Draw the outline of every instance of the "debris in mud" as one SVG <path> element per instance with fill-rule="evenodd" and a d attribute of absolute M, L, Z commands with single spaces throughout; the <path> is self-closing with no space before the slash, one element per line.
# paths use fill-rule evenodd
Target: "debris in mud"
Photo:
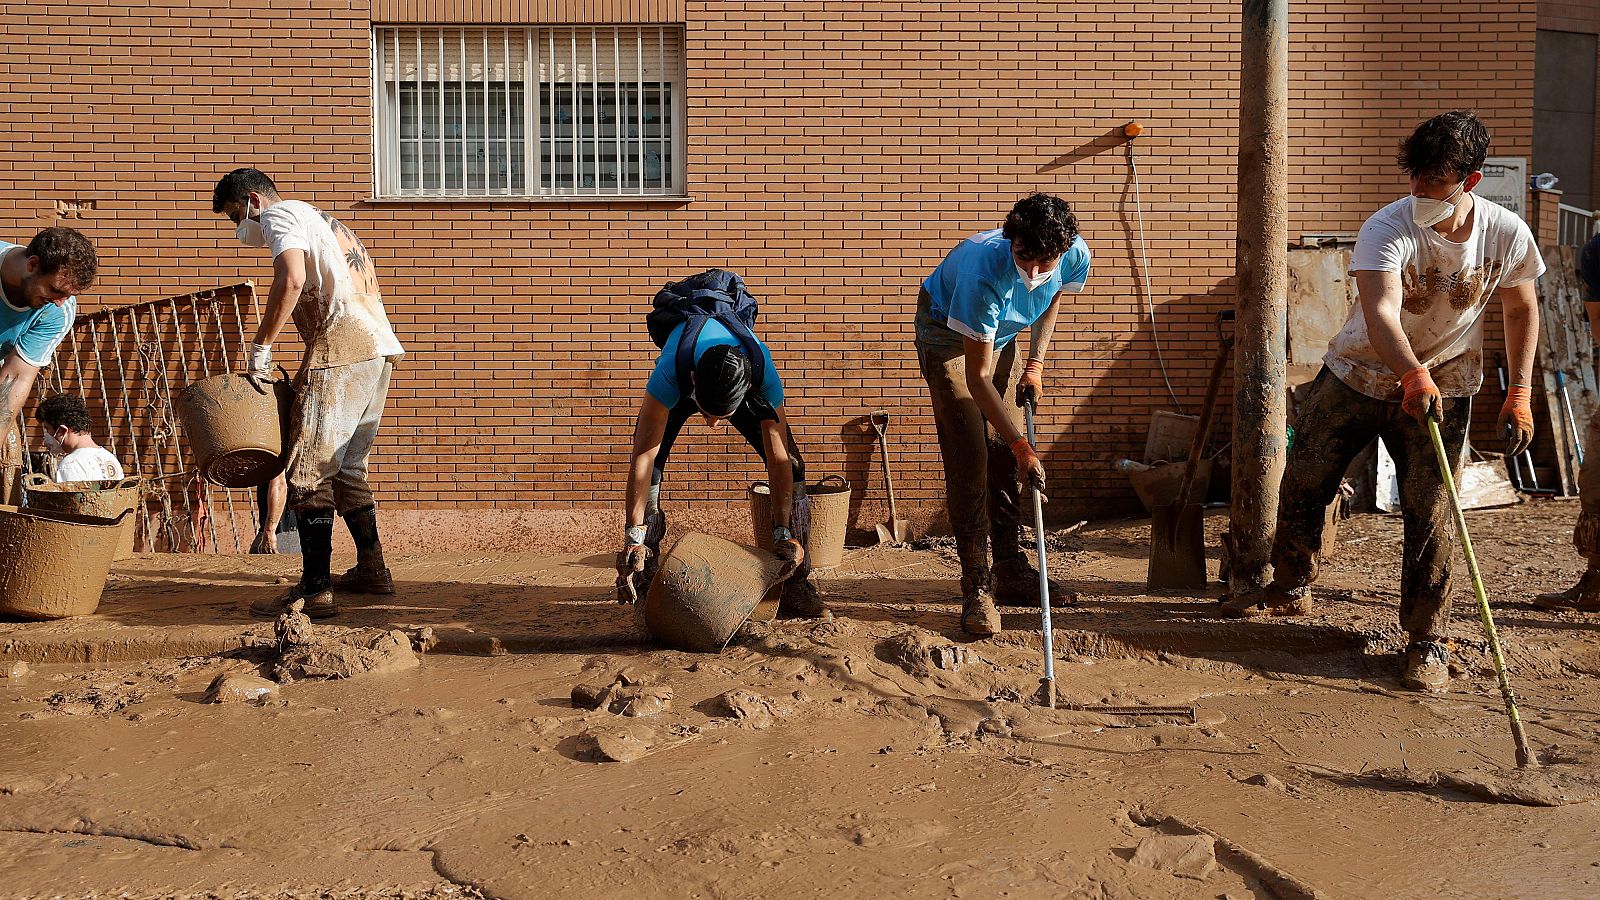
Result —
<path fill-rule="evenodd" d="M 148 696 L 146 692 L 130 682 L 92 684 L 85 688 L 74 692 L 56 692 L 46 699 L 46 704 L 53 712 L 69 715 L 91 715 L 108 716 L 145 701 Z"/>
<path fill-rule="evenodd" d="M 1262 773 L 1242 779 L 1243 784 L 1266 787 L 1272 790 L 1282 793 L 1288 793 L 1288 787 L 1283 781 L 1270 774 Z"/>
<path fill-rule="evenodd" d="M 246 673 L 226 672 L 217 676 L 209 685 L 202 699 L 206 703 L 260 703 L 276 698 L 278 691 L 278 684 L 259 676 Z"/>
<path fill-rule="evenodd" d="M 575 708 L 603 709 L 611 713 L 628 717 L 646 717 L 658 715 L 670 708 L 674 695 L 672 688 L 655 683 L 659 677 L 653 673 L 642 674 L 633 669 L 623 669 L 610 680 L 583 683 L 573 686 L 570 698 Z"/>
<path fill-rule="evenodd" d="M 1217 868 L 1214 839 L 1204 834 L 1177 835 L 1173 834 L 1155 834 L 1145 837 L 1139 844 L 1131 860 L 1132 864 L 1181 877 L 1204 880 Z"/>
<path fill-rule="evenodd" d="M 412 649 L 419 654 L 426 654 L 438 645 L 439 640 L 431 626 L 421 626 L 412 637 Z"/>
<path fill-rule="evenodd" d="M 753 729 L 760 730 L 770 727 L 777 720 L 784 717 L 786 711 L 779 707 L 771 698 L 743 689 L 733 689 L 715 698 L 712 705 L 730 717 Z"/>
<path fill-rule="evenodd" d="M 970 649 L 956 645 L 923 629 L 913 629 L 884 641 L 880 646 L 880 656 L 886 661 L 893 662 L 911 675 L 921 678 L 931 678 L 936 671 L 957 672 L 964 666 L 979 661 L 978 655 Z"/>
<path fill-rule="evenodd" d="M 0 679 L 16 679 L 24 677 L 31 673 L 31 669 L 27 662 L 23 661 L 14 661 L 7 663 L 0 663 Z"/>
<path fill-rule="evenodd" d="M 577 736 L 577 752 L 580 758 L 590 761 L 602 762 L 606 761 L 626 763 L 642 758 L 651 750 L 651 743 L 655 737 L 655 731 L 649 727 L 635 725 L 622 727 L 608 726 L 597 726 Z"/>
<path fill-rule="evenodd" d="M 417 667 L 420 662 L 407 635 L 400 630 L 356 629 L 334 626 L 313 626 L 310 619 L 302 612 L 303 601 L 295 601 L 275 622 L 277 658 L 272 667 L 272 677 L 282 684 L 305 678 L 343 679 L 362 674 L 395 671 Z"/>
<path fill-rule="evenodd" d="M 1577 771 L 1564 767 L 1534 767 L 1500 770 L 1416 771 L 1400 769 L 1381 769 L 1358 773 L 1340 773 L 1344 779 L 1426 792 L 1445 790 L 1456 791 L 1492 801 L 1530 806 L 1553 807 L 1600 800 L 1600 779 L 1590 773 Z"/>

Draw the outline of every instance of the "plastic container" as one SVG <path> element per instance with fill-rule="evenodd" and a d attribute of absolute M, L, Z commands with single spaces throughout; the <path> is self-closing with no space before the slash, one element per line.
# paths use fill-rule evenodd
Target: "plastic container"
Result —
<path fill-rule="evenodd" d="M 53 483 L 40 473 L 30 473 L 25 479 L 28 510 L 50 513 L 59 512 L 99 518 L 116 518 L 125 512 L 136 508 L 142 497 L 142 479 L 132 476 L 119 480 L 106 480 Z M 115 559 L 125 559 L 133 556 L 135 536 L 135 516 L 128 516 L 125 520 Z"/>
<path fill-rule="evenodd" d="M 700 652 L 720 652 L 764 599 L 776 599 L 783 564 L 770 553 L 739 545 L 701 532 L 683 535 L 662 558 L 645 598 L 643 612 L 646 628 L 653 638 L 676 649 Z"/>
<path fill-rule="evenodd" d="M 0 614 L 43 620 L 89 615 L 98 607 L 125 521 L 132 517 L 128 510 L 116 518 L 87 517 L 68 513 L 35 511 L 0 505 L 0 553 L 8 562 L 0 568 Z"/>
<path fill-rule="evenodd" d="M 177 410 L 200 472 L 209 482 L 231 488 L 255 487 L 269 482 L 284 469 L 289 388 L 287 381 L 272 381 L 270 390 L 262 392 L 243 375 L 229 373 L 194 382 L 177 399 Z"/>
<path fill-rule="evenodd" d="M 811 507 L 811 526 L 805 550 L 814 569 L 827 569 L 836 567 L 842 563 L 846 531 L 848 527 L 851 487 L 848 481 L 837 475 L 829 475 L 806 487 Z M 767 551 L 773 550 L 771 496 L 769 483 L 759 480 L 751 485 L 747 493 L 750 504 L 753 537 L 756 546 Z"/>

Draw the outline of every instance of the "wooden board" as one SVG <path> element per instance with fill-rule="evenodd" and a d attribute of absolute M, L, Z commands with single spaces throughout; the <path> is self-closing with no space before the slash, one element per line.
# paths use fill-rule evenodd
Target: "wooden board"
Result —
<path fill-rule="evenodd" d="M 1600 384 L 1596 370 L 1596 346 L 1585 310 L 1583 285 L 1577 274 L 1576 262 L 1578 247 L 1547 245 L 1541 248 L 1547 270 L 1538 283 L 1540 334 L 1536 358 L 1548 411 L 1555 430 L 1557 465 L 1564 494 L 1571 496 L 1577 493 L 1577 471 L 1575 455 L 1568 449 L 1572 440 L 1581 441 L 1600 401 Z M 1574 421 L 1569 423 L 1557 386 L 1556 371 L 1564 374 L 1568 399 Z"/>

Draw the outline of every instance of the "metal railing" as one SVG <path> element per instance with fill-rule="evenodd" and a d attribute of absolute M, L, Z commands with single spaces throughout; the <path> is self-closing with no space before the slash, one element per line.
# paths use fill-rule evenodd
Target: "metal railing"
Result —
<path fill-rule="evenodd" d="M 205 482 L 196 470 L 177 418 L 174 396 L 191 382 L 228 371 L 247 340 L 244 310 L 259 315 L 253 284 L 248 282 L 225 288 L 99 310 L 78 316 L 50 367 L 35 381 L 35 401 L 51 393 L 74 393 L 83 397 L 98 421 L 95 437 L 118 457 L 127 473 L 143 478 L 144 494 L 135 511 L 136 548 L 146 552 L 246 552 L 255 533 L 256 507 L 255 489 L 227 490 Z M 26 413 L 22 421 L 24 439 L 31 436 Z"/>
<path fill-rule="evenodd" d="M 1595 212 L 1566 204 L 1561 202 L 1558 213 L 1558 242 L 1565 246 L 1584 246 L 1600 229 L 1600 220 L 1597 220 Z"/>

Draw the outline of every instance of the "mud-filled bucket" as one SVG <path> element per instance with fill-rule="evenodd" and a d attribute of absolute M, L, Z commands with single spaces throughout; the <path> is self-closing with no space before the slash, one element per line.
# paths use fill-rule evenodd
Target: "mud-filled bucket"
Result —
<path fill-rule="evenodd" d="M 212 483 L 231 488 L 254 487 L 269 482 L 283 470 L 289 389 L 287 381 L 273 381 L 267 389 L 260 389 L 242 374 L 223 374 L 192 383 L 178 398 L 177 411 L 201 474 Z"/>
<path fill-rule="evenodd" d="M 645 598 L 643 611 L 646 627 L 652 637 L 676 649 L 700 652 L 720 652 L 761 602 L 778 591 L 783 563 L 770 553 L 700 533 L 684 534 L 662 558 Z"/>
<path fill-rule="evenodd" d="M 836 567 L 842 562 L 846 530 L 848 525 L 851 490 L 849 483 L 839 475 L 829 475 L 806 487 L 811 509 L 811 524 L 806 550 L 814 568 L 827 569 Z M 753 533 L 756 545 L 765 550 L 772 551 L 772 526 L 771 491 L 767 481 L 753 483 L 748 490 Z"/>
<path fill-rule="evenodd" d="M 52 513 L 59 512 L 101 518 L 116 518 L 126 511 L 136 508 L 142 496 L 142 480 L 132 476 L 119 480 L 101 480 L 53 483 L 40 473 L 30 473 L 25 479 L 28 511 Z M 133 555 L 135 536 L 135 516 L 129 516 L 124 520 L 115 559 L 126 559 Z"/>
<path fill-rule="evenodd" d="M 114 518 L 81 516 L 69 513 L 33 511 L 0 505 L 0 553 L 8 562 L 0 568 L 0 614 L 36 619 L 55 619 L 93 614 L 100 601 L 124 522 L 133 516 L 129 510 Z"/>

